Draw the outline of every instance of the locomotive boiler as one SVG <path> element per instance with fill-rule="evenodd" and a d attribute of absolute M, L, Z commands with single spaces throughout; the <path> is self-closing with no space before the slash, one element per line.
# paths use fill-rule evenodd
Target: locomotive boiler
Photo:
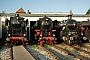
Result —
<path fill-rule="evenodd" d="M 28 44 L 27 35 L 27 29 L 28 19 L 24 20 L 24 18 L 20 17 L 19 14 L 15 14 L 15 16 L 14 17 L 10 17 L 10 19 L 9 21 L 6 17 L 5 24 L 7 28 L 7 33 L 6 44 L 6 46 L 8 42 L 9 43 L 16 45 L 20 42 L 23 44 L 26 43 L 24 44 Z"/>
<path fill-rule="evenodd" d="M 82 42 L 90 42 L 90 20 L 88 18 L 88 21 L 82 21 L 81 24 L 81 36 Z"/>
<path fill-rule="evenodd" d="M 76 20 L 72 19 L 72 15 L 68 15 L 68 19 L 67 20 L 63 20 L 63 23 L 62 23 L 58 25 L 62 27 L 62 30 L 60 32 L 60 36 L 64 43 L 68 44 L 69 45 L 75 44 L 76 43 L 80 43 L 81 42 L 80 37 L 80 29 L 79 31 L 78 26 Z"/>
<path fill-rule="evenodd" d="M 52 44 L 56 42 L 54 41 L 58 39 L 55 38 L 55 31 L 57 30 L 53 29 L 53 23 L 51 19 L 45 16 L 43 18 L 39 18 L 39 20 L 37 20 L 35 24 L 32 28 L 32 30 L 33 28 L 35 32 L 34 35 L 35 39 L 38 43 L 39 44 L 42 46 L 42 45 L 47 44 Z"/>

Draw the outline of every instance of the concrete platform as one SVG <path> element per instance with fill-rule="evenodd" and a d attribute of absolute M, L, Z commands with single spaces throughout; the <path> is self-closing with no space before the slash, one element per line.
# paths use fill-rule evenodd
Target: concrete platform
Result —
<path fill-rule="evenodd" d="M 13 49 L 13 60 L 35 60 L 35 58 L 25 49 L 22 45 L 20 46 L 14 46 Z"/>

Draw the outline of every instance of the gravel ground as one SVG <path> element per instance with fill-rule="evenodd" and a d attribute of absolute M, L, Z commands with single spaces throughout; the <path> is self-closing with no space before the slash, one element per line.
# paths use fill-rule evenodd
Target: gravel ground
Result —
<path fill-rule="evenodd" d="M 90 48 L 90 43 L 84 43 L 82 44 Z"/>
<path fill-rule="evenodd" d="M 89 49 L 82 47 L 80 49 L 84 50 L 90 53 L 90 49 Z"/>
<path fill-rule="evenodd" d="M 27 46 L 26 46 L 31 53 L 40 60 L 58 60 L 56 59 L 47 52 L 40 47 L 32 48 L 31 49 L 29 45 Z"/>
<path fill-rule="evenodd" d="M 75 49 L 70 47 L 71 46 L 67 46 L 65 45 L 60 44 L 58 45 L 57 46 L 71 53 L 81 57 L 82 58 L 84 58 L 86 60 L 90 60 L 90 55 L 89 54 L 85 54 L 85 53 Z"/>
<path fill-rule="evenodd" d="M 2 46 L 2 48 L 0 50 L 0 60 L 11 60 L 10 52 L 10 48 L 7 46 Z"/>

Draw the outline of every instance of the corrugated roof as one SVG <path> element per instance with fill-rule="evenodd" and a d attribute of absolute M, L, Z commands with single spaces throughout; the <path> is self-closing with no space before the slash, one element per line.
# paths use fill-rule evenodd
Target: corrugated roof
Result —
<path fill-rule="evenodd" d="M 23 8 L 21 8 L 15 13 L 26 13 Z"/>

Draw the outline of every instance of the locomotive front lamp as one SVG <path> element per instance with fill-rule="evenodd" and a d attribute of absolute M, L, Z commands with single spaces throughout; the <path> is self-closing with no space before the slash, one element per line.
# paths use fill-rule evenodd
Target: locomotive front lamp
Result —
<path fill-rule="evenodd" d="M 63 36 L 63 40 L 66 40 L 66 38 L 67 37 Z"/>
<path fill-rule="evenodd" d="M 84 40 L 87 40 L 87 37 L 83 37 Z"/>
<path fill-rule="evenodd" d="M 7 35 L 10 36 L 10 34 Z"/>
<path fill-rule="evenodd" d="M 42 36 L 42 34 L 39 35 Z"/>
<path fill-rule="evenodd" d="M 18 17 L 16 17 L 17 21 L 18 23 Z"/>
<path fill-rule="evenodd" d="M 74 22 L 73 26 L 75 27 L 76 25 Z"/>
<path fill-rule="evenodd" d="M 27 41 L 27 38 L 25 36 L 24 41 Z"/>
<path fill-rule="evenodd" d="M 55 36 L 55 34 L 52 35 Z"/>
<path fill-rule="evenodd" d="M 73 36 L 74 35 L 78 32 L 72 32 Z"/>
<path fill-rule="evenodd" d="M 6 41 L 10 41 L 10 38 L 6 38 Z"/>
<path fill-rule="evenodd" d="M 70 33 L 67 35 L 72 35 Z"/>
<path fill-rule="evenodd" d="M 8 26 L 5 27 L 8 28 Z"/>
<path fill-rule="evenodd" d="M 65 27 L 63 27 L 62 30 L 65 30 Z"/>
<path fill-rule="evenodd" d="M 17 19 L 18 21 L 18 16 Z"/>
<path fill-rule="evenodd" d="M 81 32 L 81 35 L 83 35 L 83 32 Z"/>
<path fill-rule="evenodd" d="M 48 20 L 47 18 L 46 20 Z"/>
<path fill-rule="evenodd" d="M 39 40 L 43 40 L 42 36 L 41 38 L 40 36 Z"/>
<path fill-rule="evenodd" d="M 71 37 L 70 36 L 70 40 L 73 40 L 75 38 Z"/>
<path fill-rule="evenodd" d="M 58 38 L 54 38 L 55 42 L 57 39 Z"/>
<path fill-rule="evenodd" d="M 25 36 L 26 36 L 26 34 L 22 34 Z"/>

